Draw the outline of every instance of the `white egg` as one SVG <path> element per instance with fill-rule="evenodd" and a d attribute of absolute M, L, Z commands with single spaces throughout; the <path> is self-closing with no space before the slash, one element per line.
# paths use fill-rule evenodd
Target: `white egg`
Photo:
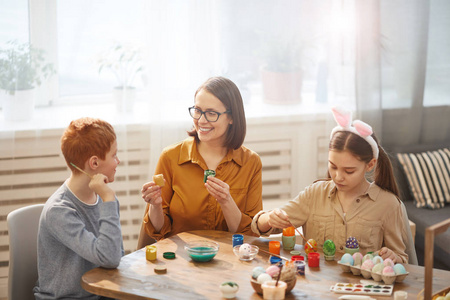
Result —
<path fill-rule="evenodd" d="M 241 256 L 245 255 L 249 255 L 251 252 L 251 246 L 249 244 L 245 243 L 243 244 L 239 247 L 239 253 Z"/>
<path fill-rule="evenodd" d="M 272 278 L 269 274 L 265 273 L 263 273 L 258 276 L 257 281 L 258 283 L 262 284 L 267 281 L 271 281 L 272 279 Z"/>

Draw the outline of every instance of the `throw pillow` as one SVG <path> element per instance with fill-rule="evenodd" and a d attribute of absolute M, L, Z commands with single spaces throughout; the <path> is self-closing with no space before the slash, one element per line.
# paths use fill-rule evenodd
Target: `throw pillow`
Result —
<path fill-rule="evenodd" d="M 426 207 L 433 209 L 437 209 L 443 207 L 446 203 L 450 203 L 450 151 L 447 147 L 436 151 L 431 151 L 419 153 L 398 153 L 397 157 L 405 174 L 417 208 Z"/>

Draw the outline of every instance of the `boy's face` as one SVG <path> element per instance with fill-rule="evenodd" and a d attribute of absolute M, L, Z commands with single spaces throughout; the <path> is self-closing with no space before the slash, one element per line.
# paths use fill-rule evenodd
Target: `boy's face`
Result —
<path fill-rule="evenodd" d="M 99 159 L 99 167 L 97 168 L 97 172 L 107 176 L 109 182 L 113 182 L 115 177 L 116 169 L 117 166 L 119 165 L 120 161 L 117 155 L 117 141 L 114 141 L 114 142 L 111 146 L 110 150 L 106 155 L 104 160 Z"/>

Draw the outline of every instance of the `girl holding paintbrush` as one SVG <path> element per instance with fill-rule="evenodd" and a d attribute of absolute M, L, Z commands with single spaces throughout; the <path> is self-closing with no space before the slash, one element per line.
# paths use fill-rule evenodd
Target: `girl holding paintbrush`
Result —
<path fill-rule="evenodd" d="M 333 113 L 338 125 L 332 130 L 329 144 L 328 167 L 328 180 L 318 181 L 309 186 L 296 197 L 280 208 L 267 212 L 259 212 L 254 218 L 252 224 L 252 230 L 256 233 L 264 235 L 281 232 L 281 229 L 291 226 L 298 227 L 302 226 L 306 239 L 315 239 L 321 249 L 326 240 L 330 239 L 336 244 L 337 252 L 343 252 L 347 238 L 353 236 L 358 240 L 360 250 L 363 254 L 378 251 L 383 259 L 390 258 L 395 262 L 404 263 L 408 262 L 405 243 L 408 233 L 404 224 L 402 210 L 397 186 L 393 174 L 391 162 L 384 150 L 378 143 L 369 125 L 358 120 L 351 123 L 351 112 L 339 109 L 333 107 Z M 365 175 L 374 170 L 375 177 L 373 183 L 367 180 Z"/>

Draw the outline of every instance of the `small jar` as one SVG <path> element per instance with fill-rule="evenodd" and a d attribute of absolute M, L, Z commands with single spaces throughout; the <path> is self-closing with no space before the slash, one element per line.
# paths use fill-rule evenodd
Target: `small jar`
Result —
<path fill-rule="evenodd" d="M 157 249 L 155 245 L 148 245 L 144 248 L 146 248 L 146 260 L 151 261 L 156 260 L 157 256 Z"/>
<path fill-rule="evenodd" d="M 282 241 L 283 249 L 287 251 L 293 250 L 295 246 L 296 240 L 295 232 L 295 228 L 291 226 L 283 229 L 282 237 Z"/>
<path fill-rule="evenodd" d="M 232 239 L 232 244 L 234 248 L 237 245 L 242 245 L 244 240 L 244 236 L 241 234 L 233 234 Z"/>
<path fill-rule="evenodd" d="M 269 241 L 269 252 L 276 255 L 280 255 L 280 242 L 278 241 Z"/>

